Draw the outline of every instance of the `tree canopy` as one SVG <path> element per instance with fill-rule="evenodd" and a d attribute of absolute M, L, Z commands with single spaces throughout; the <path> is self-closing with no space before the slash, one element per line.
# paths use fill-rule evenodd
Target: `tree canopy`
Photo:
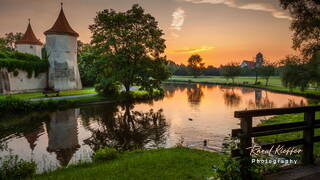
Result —
<path fill-rule="evenodd" d="M 15 42 L 20 39 L 22 38 L 23 34 L 24 33 L 19 32 L 15 33 L 11 32 L 10 33 L 6 33 L 4 37 L 0 37 L 0 51 L 13 51 L 15 47 Z"/>
<path fill-rule="evenodd" d="M 202 62 L 202 59 L 200 55 L 196 54 L 192 55 L 191 56 L 188 60 L 188 64 L 191 69 L 193 76 L 196 77 L 200 75 L 202 69 L 203 71 L 204 67 L 204 64 L 206 64 Z"/>
<path fill-rule="evenodd" d="M 126 92 L 129 92 L 131 86 L 136 85 L 140 87 L 141 89 L 151 91 L 156 88 L 160 88 L 160 82 L 168 78 L 170 73 L 167 69 L 167 61 L 165 56 L 161 56 L 166 48 L 165 41 L 162 37 L 164 34 L 162 30 L 158 27 L 158 23 L 153 16 L 145 12 L 143 8 L 136 4 L 126 12 L 117 12 L 112 9 L 106 9 L 97 13 L 93 24 L 88 27 L 92 33 L 92 42 L 96 59 L 96 64 L 98 75 L 98 81 L 107 86 L 119 83 L 125 87 Z"/>
<path fill-rule="evenodd" d="M 304 56 L 309 58 L 313 56 L 316 51 L 320 50 L 320 0 L 280 0 L 280 3 L 283 8 L 289 11 L 292 17 L 291 30 L 295 31 L 294 32 L 293 37 L 293 48 L 296 50 L 300 50 Z"/>
<path fill-rule="evenodd" d="M 235 77 L 240 75 L 241 73 L 241 68 L 238 64 L 234 63 L 230 63 L 221 67 L 222 73 L 223 76 L 227 78 L 225 79 L 232 79 L 232 83 L 234 83 L 234 79 Z"/>

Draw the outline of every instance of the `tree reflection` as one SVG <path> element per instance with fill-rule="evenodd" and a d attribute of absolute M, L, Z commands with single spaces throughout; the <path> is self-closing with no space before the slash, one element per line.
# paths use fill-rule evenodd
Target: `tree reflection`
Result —
<path fill-rule="evenodd" d="M 192 85 L 192 87 L 189 87 L 187 88 L 188 102 L 190 102 L 190 104 L 197 105 L 199 105 L 201 101 L 204 96 L 204 94 L 202 90 L 203 86 L 202 86 L 198 84 L 194 84 L 196 85 Z"/>
<path fill-rule="evenodd" d="M 268 92 L 266 90 L 265 93 L 265 97 L 262 96 L 262 91 L 260 90 L 255 90 L 255 101 L 250 100 L 248 104 L 251 110 L 252 109 L 266 109 L 273 108 L 275 106 L 274 102 L 270 100 L 268 96 Z"/>
<path fill-rule="evenodd" d="M 0 150 L 3 151 L 7 151 L 7 141 L 13 137 L 25 137 L 27 141 L 29 144 L 31 150 L 33 151 L 36 146 L 36 144 L 40 135 L 44 133 L 43 122 L 49 121 L 50 119 L 50 113 L 48 112 L 44 112 L 42 113 L 32 113 L 25 115 L 17 115 L 11 114 L 6 116 L 2 116 L 0 124 Z"/>
<path fill-rule="evenodd" d="M 239 106 L 239 105 L 241 101 L 241 96 L 239 96 L 239 95 L 235 93 L 233 88 L 229 89 L 226 89 L 224 92 L 223 97 L 226 105 L 230 107 L 235 107 Z"/>
<path fill-rule="evenodd" d="M 118 108 L 117 107 L 118 111 L 106 113 L 99 113 L 98 117 L 94 117 L 94 120 L 98 123 L 98 127 L 86 127 L 92 134 L 92 136 L 83 142 L 88 145 L 95 151 L 103 147 L 113 147 L 120 150 L 124 150 L 139 149 L 151 147 L 160 147 L 164 145 L 166 138 L 167 123 L 163 113 L 162 109 L 155 111 L 151 109 L 147 112 L 136 111 L 132 110 L 134 106 L 131 104 L 127 104 Z M 95 112 L 101 112 L 100 110 L 104 108 L 101 106 L 96 108 Z M 90 110 L 88 109 L 80 113 L 84 113 Z M 83 118 L 90 117 L 85 115 L 81 117 Z"/>

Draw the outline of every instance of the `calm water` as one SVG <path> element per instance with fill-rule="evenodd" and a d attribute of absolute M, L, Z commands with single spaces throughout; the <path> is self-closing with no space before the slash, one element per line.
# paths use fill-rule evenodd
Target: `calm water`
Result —
<path fill-rule="evenodd" d="M 85 161 L 90 160 L 90 154 L 101 147 L 110 146 L 125 150 L 139 148 L 171 147 L 181 142 L 188 147 L 202 148 L 203 140 L 208 140 L 208 150 L 217 150 L 221 149 L 224 137 L 231 133 L 231 129 L 239 127 L 239 120 L 233 117 L 233 112 L 237 110 L 265 108 L 286 107 L 308 105 L 311 100 L 301 97 L 248 88 L 210 85 L 189 84 L 191 85 L 166 85 L 166 95 L 163 99 L 147 103 L 131 104 L 111 104 L 91 106 L 54 112 L 39 112 L 21 116 L 2 117 L 0 123 L 0 157 L 11 153 L 27 160 L 35 160 L 38 164 L 38 171 L 74 163 L 80 160 Z M 259 119 L 254 122 L 259 124 Z"/>

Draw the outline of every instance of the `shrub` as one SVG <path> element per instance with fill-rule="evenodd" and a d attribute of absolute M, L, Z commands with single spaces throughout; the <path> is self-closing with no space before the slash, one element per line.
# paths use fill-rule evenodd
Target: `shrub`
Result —
<path fill-rule="evenodd" d="M 49 66 L 49 62 L 47 60 L 43 60 L 38 57 L 27 53 L 15 52 L 0 52 L 0 68 L 5 68 L 10 72 L 14 72 L 18 70 L 22 70 L 27 72 L 29 78 L 33 76 L 34 75 L 36 76 L 40 73 L 44 73 L 48 71 Z"/>
<path fill-rule="evenodd" d="M 18 158 L 18 156 L 8 155 L 10 156 L 5 156 L 4 158 L 0 158 L 0 165 L 1 163 L 0 172 L 0 179 L 20 179 L 33 176 L 35 174 L 37 165 L 36 164 L 35 162 L 29 162 Z"/>
<path fill-rule="evenodd" d="M 105 148 L 100 149 L 94 153 L 93 157 L 93 161 L 96 162 L 106 161 L 109 160 L 113 160 L 117 158 L 119 154 L 117 150 L 114 148 L 105 147 Z"/>
<path fill-rule="evenodd" d="M 95 88 L 98 93 L 104 96 L 110 97 L 114 97 L 119 95 L 120 91 L 120 87 L 119 83 L 110 82 L 107 80 L 102 80 L 97 84 L 96 83 Z"/>

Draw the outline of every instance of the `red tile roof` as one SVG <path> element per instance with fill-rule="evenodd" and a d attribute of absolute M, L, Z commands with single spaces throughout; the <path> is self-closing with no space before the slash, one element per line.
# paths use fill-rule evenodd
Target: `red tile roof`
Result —
<path fill-rule="evenodd" d="M 58 34 L 65 35 L 65 34 L 77 37 L 80 35 L 72 29 L 67 20 L 63 11 L 63 9 L 61 6 L 61 10 L 59 15 L 55 23 L 52 28 L 44 32 L 45 35 L 52 34 Z"/>
<path fill-rule="evenodd" d="M 27 29 L 24 35 L 21 39 L 16 41 L 15 44 L 29 44 L 38 45 L 42 45 L 42 44 L 36 37 L 29 22 Z"/>
<path fill-rule="evenodd" d="M 244 64 L 245 63 L 247 67 L 252 68 L 254 68 L 256 63 L 252 61 L 249 61 L 245 60 L 241 63 Z"/>

